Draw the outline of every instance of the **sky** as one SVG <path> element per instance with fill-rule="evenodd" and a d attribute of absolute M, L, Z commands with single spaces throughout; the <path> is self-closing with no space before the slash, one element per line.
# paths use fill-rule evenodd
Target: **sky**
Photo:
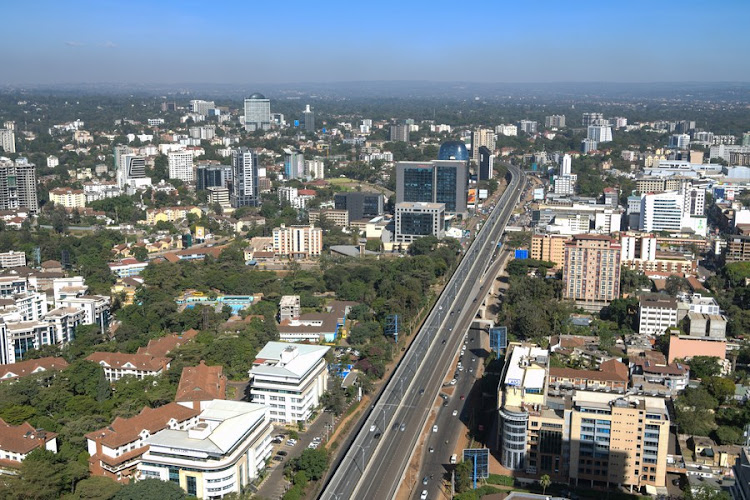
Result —
<path fill-rule="evenodd" d="M 663 1 L 659 0 L 560 0 L 428 1 L 417 0 L 235 1 L 108 0 L 38 1 L 6 2 L 3 8 L 3 54 L 0 58 L 0 84 L 138 83 L 153 84 L 205 83 L 230 84 L 408 80 L 516 83 L 523 82 L 593 82 L 750 81 L 750 38 L 747 34 L 750 0 Z"/>

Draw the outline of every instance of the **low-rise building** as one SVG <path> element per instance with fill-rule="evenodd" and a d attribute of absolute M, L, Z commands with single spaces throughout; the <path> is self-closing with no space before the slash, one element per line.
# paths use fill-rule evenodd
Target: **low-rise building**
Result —
<path fill-rule="evenodd" d="M 345 337 L 347 333 L 346 328 L 346 320 L 349 310 L 357 303 L 342 301 L 332 301 L 326 308 L 326 312 L 320 313 L 310 313 L 300 314 L 298 318 L 281 321 L 278 327 L 280 340 L 287 342 L 309 342 L 313 343 L 324 342 L 332 342 L 340 336 Z"/>
<path fill-rule="evenodd" d="M 645 351 L 636 356 L 631 356 L 629 363 L 631 384 L 634 389 L 643 393 L 655 393 L 667 396 L 673 396 L 683 391 L 688 385 L 690 373 L 689 366 L 681 363 L 667 363 L 666 358 L 660 351 Z"/>
<path fill-rule="evenodd" d="M 573 389 L 580 390 L 599 390 L 609 392 L 625 393 L 628 386 L 629 379 L 627 366 L 616 360 L 609 360 L 602 363 L 598 370 L 590 370 L 556 367 L 549 367 L 549 394 L 563 394 Z"/>
<path fill-rule="evenodd" d="M 46 357 L 42 358 L 20 361 L 14 364 L 0 365 L 0 381 L 13 380 L 34 374 L 50 371 L 57 371 L 65 369 L 68 365 L 67 361 L 63 358 L 59 357 Z"/>
<path fill-rule="evenodd" d="M 125 376 L 133 376 L 140 379 L 150 376 L 158 376 L 165 372 L 170 367 L 170 359 L 163 357 L 157 357 L 145 354 L 131 354 L 115 352 L 94 352 L 85 359 L 95 362 L 103 367 L 106 379 L 111 383 L 116 381 Z"/>
<path fill-rule="evenodd" d="M 272 453 L 271 433 L 272 428 L 267 406 L 244 402 L 216 400 L 207 404 L 205 410 L 201 412 L 196 422 L 186 428 L 172 428 L 162 430 L 145 439 L 148 448 L 138 466 L 139 478 L 144 479 L 153 478 L 178 483 L 189 495 L 200 498 L 220 498 L 231 493 L 239 493 L 258 477 Z"/>
<path fill-rule="evenodd" d="M 137 276 L 150 264 L 147 262 L 140 262 L 133 258 L 126 258 L 116 262 L 110 262 L 108 265 L 111 271 L 119 277 L 122 278 Z"/>
<path fill-rule="evenodd" d="M 649 294 L 639 297 L 639 334 L 646 335 L 661 335 L 665 333 L 668 328 L 677 326 L 677 301 L 673 298 L 669 296 L 661 294 Z"/>
<path fill-rule="evenodd" d="M 299 319 L 301 310 L 300 303 L 300 295 L 288 295 L 281 297 L 279 305 L 280 310 L 279 315 L 279 322 L 282 322 L 286 320 L 290 320 Z"/>
<path fill-rule="evenodd" d="M 18 252 L 11 250 L 12 251 L 4 252 L 0 253 L 0 268 L 10 268 L 26 266 L 26 256 L 25 252 Z"/>
<path fill-rule="evenodd" d="M 227 378 L 223 375 L 223 366 L 209 366 L 201 359 L 200 365 L 193 367 L 184 367 L 182 372 L 175 399 L 176 402 L 184 406 L 199 410 L 203 410 L 208 402 L 219 399 L 226 399 L 226 388 Z"/>
<path fill-rule="evenodd" d="M 281 342 L 269 342 L 257 355 L 252 367 L 249 372 L 252 401 L 269 407 L 270 421 L 290 424 L 307 420 L 318 405 L 321 397 L 328 387 L 328 375 L 324 358 L 330 348 L 326 346 L 299 344 L 292 344 Z"/>
<path fill-rule="evenodd" d="M 7 424 L 4 420 L 0 419 L 0 471 L 14 473 L 14 470 L 20 468 L 21 464 L 28 454 L 37 449 L 44 449 L 57 454 L 57 434 L 43 429 L 36 429 L 27 422 L 17 426 Z"/>
<path fill-rule="evenodd" d="M 174 403 L 170 403 L 155 409 L 146 407 L 136 416 L 129 418 L 118 417 L 108 426 L 86 435 L 89 457 L 89 469 L 92 475 L 104 476 L 125 483 L 136 477 L 136 469 L 148 447 L 146 440 L 152 435 L 164 429 L 184 429 L 197 423 L 199 411 Z"/>
<path fill-rule="evenodd" d="M 312 209 L 308 211 L 308 219 L 311 224 L 317 224 L 322 218 L 334 225 L 340 227 L 349 227 L 349 212 L 346 210 L 339 210 L 327 208 L 321 209 Z"/>

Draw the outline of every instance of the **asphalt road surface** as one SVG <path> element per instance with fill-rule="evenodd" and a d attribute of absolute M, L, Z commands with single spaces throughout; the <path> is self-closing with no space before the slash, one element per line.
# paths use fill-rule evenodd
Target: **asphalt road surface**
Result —
<path fill-rule="evenodd" d="M 486 272 L 497 252 L 497 244 L 524 188 L 525 176 L 518 168 L 508 165 L 512 180 L 466 253 L 401 362 L 370 411 L 370 414 L 320 496 L 324 500 L 365 499 L 381 500 L 393 498 L 433 403 L 438 394 L 451 362 L 472 322 L 481 289 L 486 288 L 495 275 Z"/>

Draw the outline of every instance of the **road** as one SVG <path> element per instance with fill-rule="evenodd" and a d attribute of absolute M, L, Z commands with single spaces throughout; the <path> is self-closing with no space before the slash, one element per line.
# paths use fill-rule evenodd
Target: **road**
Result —
<path fill-rule="evenodd" d="M 498 242 L 526 183 L 524 175 L 518 168 L 508 165 L 512 180 L 471 245 L 398 367 L 371 409 L 369 415 L 319 498 L 327 500 L 340 500 L 352 498 L 381 500 L 393 498 L 434 400 L 438 395 L 444 376 L 470 325 L 476 308 L 465 306 L 473 305 L 486 281 L 495 277 L 492 273 L 485 274 L 495 256 Z"/>

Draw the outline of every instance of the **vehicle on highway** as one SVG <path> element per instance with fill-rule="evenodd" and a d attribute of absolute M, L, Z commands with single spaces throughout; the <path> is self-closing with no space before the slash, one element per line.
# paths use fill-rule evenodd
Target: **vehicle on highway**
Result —
<path fill-rule="evenodd" d="M 443 406 L 446 407 L 448 406 L 449 402 L 448 400 L 445 400 Z"/>
<path fill-rule="evenodd" d="M 297 444 L 297 440 L 295 439 L 289 439 L 288 441 L 287 439 L 286 445 L 291 446 L 295 446 Z"/>
<path fill-rule="evenodd" d="M 443 339 L 441 343 L 443 344 L 441 345 L 445 345 L 446 343 L 446 339 Z"/>
<path fill-rule="evenodd" d="M 427 500 L 427 496 L 428 494 L 427 490 L 423 490 L 420 496 L 420 500 Z"/>
<path fill-rule="evenodd" d="M 419 390 L 419 394 L 422 395 L 424 394 L 425 390 L 426 389 L 422 388 Z"/>
<path fill-rule="evenodd" d="M 450 457 L 450 464 L 456 464 L 457 462 L 457 456 L 458 455 L 454 454 Z"/>
<path fill-rule="evenodd" d="M 381 433 L 377 433 L 373 436 L 374 438 L 375 439 L 379 439 L 381 437 Z"/>
<path fill-rule="evenodd" d="M 452 415 L 453 417 L 454 415 L 454 417 L 458 415 L 458 410 L 453 410 Z"/>
<path fill-rule="evenodd" d="M 395 422 L 392 427 L 392 430 L 398 430 L 399 428 L 399 423 L 397 422 Z"/>
<path fill-rule="evenodd" d="M 437 433 L 438 431 L 438 425 L 436 424 L 434 425 L 433 426 L 432 431 L 433 433 Z"/>
<path fill-rule="evenodd" d="M 425 476 L 422 481 L 423 486 L 424 485 L 427 485 L 429 481 L 429 476 Z"/>
<path fill-rule="evenodd" d="M 434 448 L 432 447 L 429 448 L 429 453 L 433 453 L 434 452 Z"/>
<path fill-rule="evenodd" d="M 404 432 L 406 428 L 406 424 L 404 423 L 403 422 L 400 426 L 400 431 Z"/>
<path fill-rule="evenodd" d="M 374 432 L 376 429 L 376 425 L 374 424 L 372 425 L 371 425 L 369 430 L 370 432 Z"/>

